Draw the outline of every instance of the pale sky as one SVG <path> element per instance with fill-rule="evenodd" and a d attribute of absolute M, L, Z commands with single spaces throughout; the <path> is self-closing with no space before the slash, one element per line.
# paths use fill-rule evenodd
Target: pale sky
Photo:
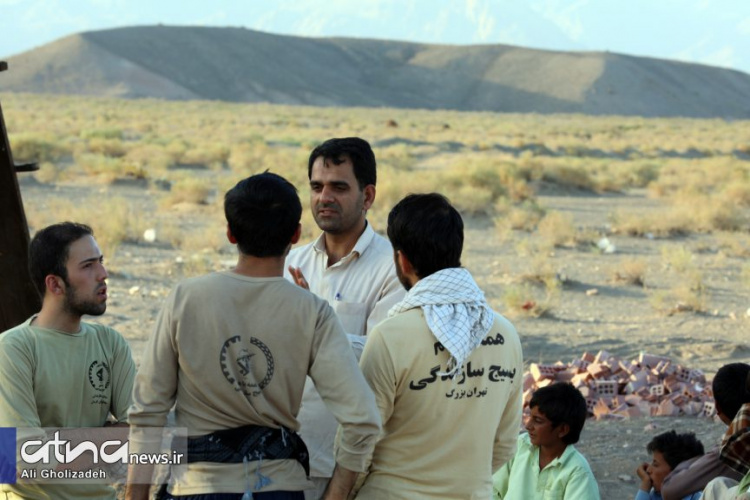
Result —
<path fill-rule="evenodd" d="M 136 25 L 181 25 L 245 27 L 274 33 L 324 37 L 335 36 L 390 39 L 447 44 L 509 44 L 543 49 L 605 51 L 707 64 L 750 72 L 750 0 L 278 0 L 272 1 L 250 0 L 82 0 L 0 0 L 0 58 L 13 55 L 78 32 Z"/>

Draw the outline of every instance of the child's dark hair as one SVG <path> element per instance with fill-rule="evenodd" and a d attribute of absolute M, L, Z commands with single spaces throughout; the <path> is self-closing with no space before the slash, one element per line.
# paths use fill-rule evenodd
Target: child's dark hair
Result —
<path fill-rule="evenodd" d="M 750 365 L 743 363 L 732 363 L 723 366 L 719 369 L 714 378 L 712 383 L 712 387 L 717 408 L 731 420 L 735 417 L 740 408 L 743 404 L 750 403 Z"/>
<path fill-rule="evenodd" d="M 650 454 L 656 451 L 660 452 L 671 469 L 675 469 L 678 464 L 684 461 L 704 454 L 704 448 L 702 444 L 696 437 L 694 433 L 678 434 L 673 430 L 655 436 L 648 444 L 646 449 Z"/>
<path fill-rule="evenodd" d="M 564 423 L 568 424 L 570 430 L 562 439 L 564 443 L 569 445 L 578 442 L 588 413 L 585 399 L 578 389 L 569 384 L 560 382 L 537 390 L 533 394 L 529 404 L 530 408 L 538 407 L 538 411 L 544 415 L 551 423 L 554 428 Z"/>

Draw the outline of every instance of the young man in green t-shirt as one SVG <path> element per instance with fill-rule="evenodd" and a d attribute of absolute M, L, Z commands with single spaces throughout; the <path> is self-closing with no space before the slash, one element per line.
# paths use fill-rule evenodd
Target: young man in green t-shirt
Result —
<path fill-rule="evenodd" d="M 89 428 L 102 427 L 110 420 L 123 424 L 126 420 L 135 374 L 135 367 L 128 344 L 120 334 L 108 327 L 82 321 L 84 315 L 100 316 L 106 311 L 108 275 L 103 263 L 103 256 L 89 226 L 66 221 L 40 230 L 30 244 L 30 272 L 43 300 L 41 311 L 20 325 L 0 334 L 0 427 L 16 427 L 19 438 L 43 435 L 42 428 Z M 21 479 L 15 484 L 1 484 L 0 489 L 8 498 L 115 499 L 115 490 L 106 484 L 82 484 L 73 482 L 61 484 L 30 483 Z"/>

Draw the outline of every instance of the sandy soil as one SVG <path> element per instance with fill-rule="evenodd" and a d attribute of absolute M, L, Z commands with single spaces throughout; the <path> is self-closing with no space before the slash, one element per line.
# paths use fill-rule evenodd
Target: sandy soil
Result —
<path fill-rule="evenodd" d="M 642 352 L 669 356 L 688 367 L 703 369 L 710 377 L 723 363 L 749 360 L 750 343 L 747 337 L 749 294 L 740 279 L 741 258 L 724 255 L 711 234 L 664 240 L 608 235 L 617 250 L 612 255 L 581 248 L 556 249 L 548 260 L 566 280 L 560 299 L 547 318 L 511 317 L 521 334 L 526 362 L 567 362 L 587 351 L 595 353 L 602 349 L 628 360 Z M 151 244 L 124 244 L 110 262 L 110 307 L 100 321 L 118 329 L 130 341 L 135 357 L 139 358 L 164 296 L 181 275 L 179 260 L 188 261 L 192 255 L 158 242 Z M 637 487 L 635 472 L 636 464 L 649 458 L 644 448 L 653 435 L 673 428 L 696 432 L 708 449 L 715 445 L 725 428 L 720 422 L 702 418 L 644 418 L 627 421 L 588 421 L 579 448 L 589 459 L 605 499 L 632 499 Z M 504 313 L 503 291 L 528 271 L 532 258 L 518 251 L 520 237 L 505 240 L 489 218 L 467 218 L 466 245 L 463 264 L 473 272 L 494 308 Z M 684 247 L 692 251 L 710 295 L 706 313 L 679 313 L 670 316 L 654 310 L 648 296 L 655 290 L 670 288 L 673 274 L 664 268 L 663 249 Z M 543 206 L 572 214 L 579 226 L 596 231 L 607 231 L 611 212 L 626 206 L 648 211 L 659 204 L 637 192 L 621 195 L 593 196 L 541 196 L 540 201 Z M 55 197 L 75 199 L 84 191 L 91 192 L 92 186 L 71 185 L 47 186 L 25 181 L 21 187 L 27 210 L 41 210 Z M 190 229 L 215 223 L 219 205 L 178 207 L 158 214 L 159 220 L 174 219 Z M 127 197 L 146 213 L 157 213 L 155 201 L 147 189 L 129 186 L 96 186 L 103 200 L 114 195 Z M 625 258 L 642 257 L 648 264 L 645 288 L 615 283 L 612 277 Z M 217 267 L 232 265 L 234 251 L 229 247 L 214 258 Z M 599 292 L 592 296 L 585 291 L 595 288 Z M 96 228 L 96 215 L 88 222 Z"/>

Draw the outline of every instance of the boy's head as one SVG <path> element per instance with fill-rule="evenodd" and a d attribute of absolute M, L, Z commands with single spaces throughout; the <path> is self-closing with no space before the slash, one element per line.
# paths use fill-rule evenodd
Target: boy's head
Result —
<path fill-rule="evenodd" d="M 728 425 L 734 418 L 742 405 L 750 402 L 750 365 L 743 363 L 732 363 L 723 366 L 719 369 L 713 380 L 712 385 L 717 412 L 721 420 Z"/>
<path fill-rule="evenodd" d="M 585 399 L 578 389 L 567 383 L 556 383 L 540 389 L 533 393 L 530 403 L 531 415 L 526 425 L 532 444 L 539 446 L 550 444 L 560 441 L 567 445 L 578 443 L 587 415 L 587 408 Z"/>
<path fill-rule="evenodd" d="M 647 473 L 651 479 L 654 490 L 660 491 L 663 480 L 678 464 L 684 461 L 703 454 L 704 450 L 702 443 L 697 439 L 694 433 L 677 434 L 674 430 L 656 436 L 647 444 L 647 451 L 652 454 L 652 461 L 647 468 Z"/>
<path fill-rule="evenodd" d="M 244 179 L 226 193 L 224 206 L 230 240 L 237 244 L 241 253 L 256 257 L 276 257 L 285 255 L 290 243 L 294 243 L 298 235 L 302 206 L 294 186 L 281 176 L 266 172 Z"/>

